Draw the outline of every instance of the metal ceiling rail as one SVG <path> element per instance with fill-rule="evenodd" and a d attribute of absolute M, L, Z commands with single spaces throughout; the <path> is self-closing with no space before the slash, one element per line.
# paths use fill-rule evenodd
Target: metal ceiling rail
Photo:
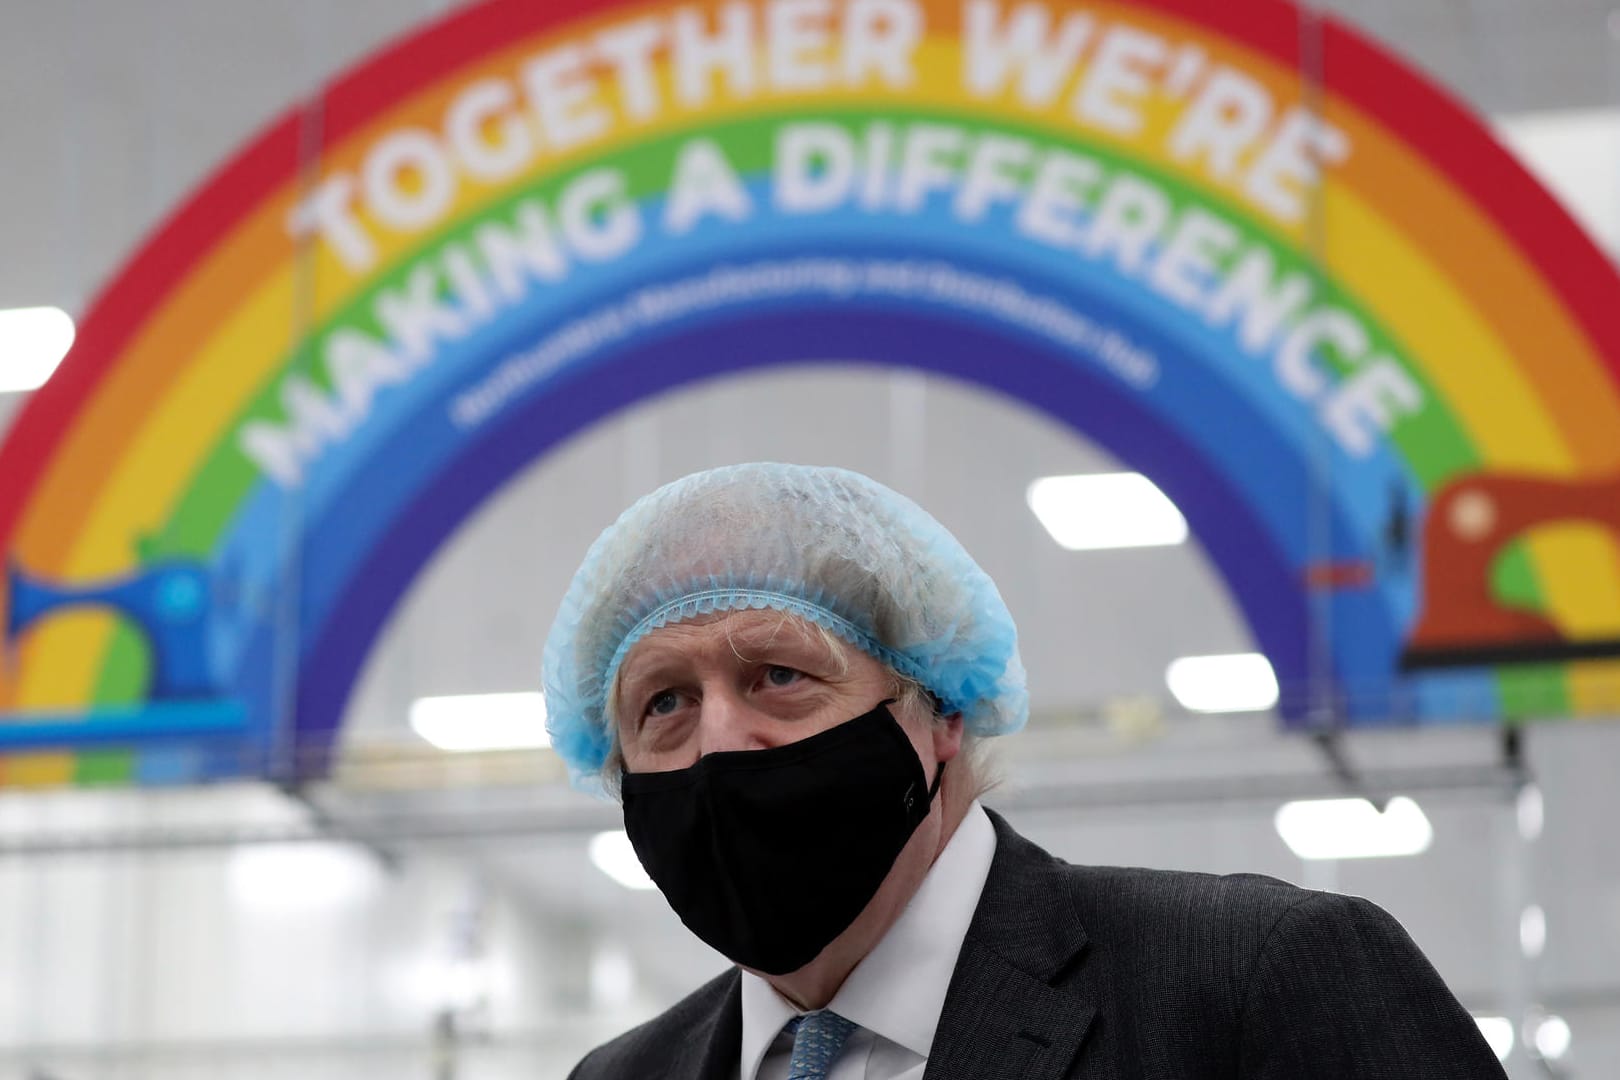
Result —
<path fill-rule="evenodd" d="M 312 794 L 323 811 L 316 820 L 269 825 L 246 823 L 122 830 L 48 831 L 0 835 L 0 858 L 179 852 L 262 844 L 347 841 L 397 856 L 410 848 L 473 840 L 583 836 L 622 826 L 617 806 L 580 799 L 579 806 L 520 811 L 370 814 L 341 812 L 318 800 L 318 792 Z M 995 792 L 987 801 L 1004 812 L 1103 811 L 1236 807 L 1347 794 L 1342 780 L 1332 775 L 1274 773 L 1203 778 L 1171 777 L 1115 782 L 1023 782 Z M 1488 802 L 1512 797 L 1524 779 L 1520 771 L 1504 764 L 1358 771 L 1355 793 L 1376 800 L 1398 794 L 1422 795 Z"/>

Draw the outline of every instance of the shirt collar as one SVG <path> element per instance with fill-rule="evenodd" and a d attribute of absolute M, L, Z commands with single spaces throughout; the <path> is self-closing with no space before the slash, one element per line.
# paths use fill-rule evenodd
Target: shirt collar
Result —
<path fill-rule="evenodd" d="M 759 1069 L 769 1049 L 786 1024 L 799 1013 L 797 1009 L 776 992 L 764 978 L 744 970 L 741 974 L 742 1035 L 741 1039 L 740 1074 L 741 1080 L 756 1080 Z"/>
<path fill-rule="evenodd" d="M 956 961 L 988 875 L 996 845 L 994 829 L 981 805 L 975 800 L 902 914 L 869 954 L 855 967 L 827 1008 L 926 1059 L 931 1047 Z M 754 1080 L 761 1062 L 785 1024 L 799 1012 L 759 976 L 743 971 L 741 991 L 743 1029 L 740 1060 L 742 1080 Z"/>

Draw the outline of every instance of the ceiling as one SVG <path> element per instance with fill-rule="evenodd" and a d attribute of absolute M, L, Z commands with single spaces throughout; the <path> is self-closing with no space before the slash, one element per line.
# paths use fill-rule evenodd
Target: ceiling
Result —
<path fill-rule="evenodd" d="M 471 517 L 424 571 L 376 646 L 351 704 L 350 736 L 361 744 L 406 740 L 405 709 L 417 695 L 533 687 L 547 624 L 582 550 L 633 496 L 701 466 L 744 459 L 810 460 L 858 468 L 913 495 L 955 532 L 998 582 L 1020 626 L 1037 721 L 1029 739 L 1006 750 L 1012 782 L 1001 798 L 1034 837 L 1071 859 L 1300 874 L 1269 825 L 1278 776 L 1327 785 L 1328 770 L 1310 743 L 1279 737 L 1264 718 L 1219 722 L 1164 715 L 1142 722 L 1102 706 L 1126 697 L 1163 698 L 1163 668 L 1177 655 L 1246 651 L 1252 641 L 1225 587 L 1197 545 L 1079 555 L 1059 550 L 1024 507 L 1024 487 L 1037 476 L 1114 468 L 1106 452 L 1026 407 L 947 380 L 866 368 L 843 356 L 822 364 L 690 387 L 609 419 L 531 467 Z M 383 42 L 452 5 L 424 0 L 148 0 L 2 0 L 7 33 L 0 36 L 0 305 L 55 304 L 77 311 L 171 206 L 262 123 Z M 1612 103 L 1620 89 L 1620 53 L 1607 0 L 1341 0 L 1327 5 L 1399 49 L 1482 110 L 1497 114 Z M 1548 838 L 1536 857 L 1552 926 L 1545 980 L 1566 1002 L 1620 1004 L 1620 852 L 1604 838 L 1620 804 L 1611 790 L 1620 726 L 1569 725 L 1532 736 L 1532 761 L 1548 789 Z M 1422 861 L 1345 867 L 1340 886 L 1377 897 L 1403 919 L 1465 995 L 1488 997 L 1497 959 L 1478 942 L 1502 936 L 1501 915 L 1476 895 L 1493 874 L 1507 811 L 1489 784 L 1435 795 L 1436 849 Z M 465 849 L 555 919 L 610 918 L 637 938 L 666 940 L 669 917 L 654 897 L 629 894 L 581 868 L 581 833 L 612 821 L 610 809 L 593 807 L 548 834 L 469 841 Z M 570 795 L 551 784 L 480 789 L 477 772 L 433 795 L 397 795 L 370 781 L 321 793 L 337 820 L 375 824 L 408 811 L 561 814 Z M 1351 752 L 1360 767 L 1465 769 L 1491 765 L 1499 749 L 1494 733 L 1459 731 L 1356 739 Z M 696 946 L 649 949 L 659 981 L 689 986 L 692 967 L 714 962 Z M 18 404 L 0 399 L 0 420 Z"/>

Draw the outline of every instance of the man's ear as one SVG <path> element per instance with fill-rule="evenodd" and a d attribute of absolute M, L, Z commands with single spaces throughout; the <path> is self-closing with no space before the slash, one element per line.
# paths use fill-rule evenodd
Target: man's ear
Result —
<path fill-rule="evenodd" d="M 957 712 L 938 719 L 930 727 L 936 760 L 943 763 L 954 759 L 960 751 L 964 732 L 964 723 L 961 713 Z"/>

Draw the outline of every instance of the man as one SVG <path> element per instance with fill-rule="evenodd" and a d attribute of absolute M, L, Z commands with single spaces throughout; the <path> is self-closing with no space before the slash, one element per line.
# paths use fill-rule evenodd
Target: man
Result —
<path fill-rule="evenodd" d="M 997 1078 L 1159 1080 L 1477 1078 L 1504 1075 L 1474 1024 L 1398 924 L 1366 900 L 1301 890 L 1270 878 L 1073 867 L 1044 853 L 983 807 L 979 740 L 1022 727 L 1028 703 L 1012 620 L 993 583 L 943 527 L 913 503 L 857 473 L 762 463 L 696 473 L 640 500 L 594 543 L 565 598 L 546 648 L 544 679 L 552 740 L 580 783 L 619 793 L 627 831 L 645 867 L 688 928 L 738 964 L 657 1018 L 587 1055 L 575 1077 L 890 1080 Z"/>

